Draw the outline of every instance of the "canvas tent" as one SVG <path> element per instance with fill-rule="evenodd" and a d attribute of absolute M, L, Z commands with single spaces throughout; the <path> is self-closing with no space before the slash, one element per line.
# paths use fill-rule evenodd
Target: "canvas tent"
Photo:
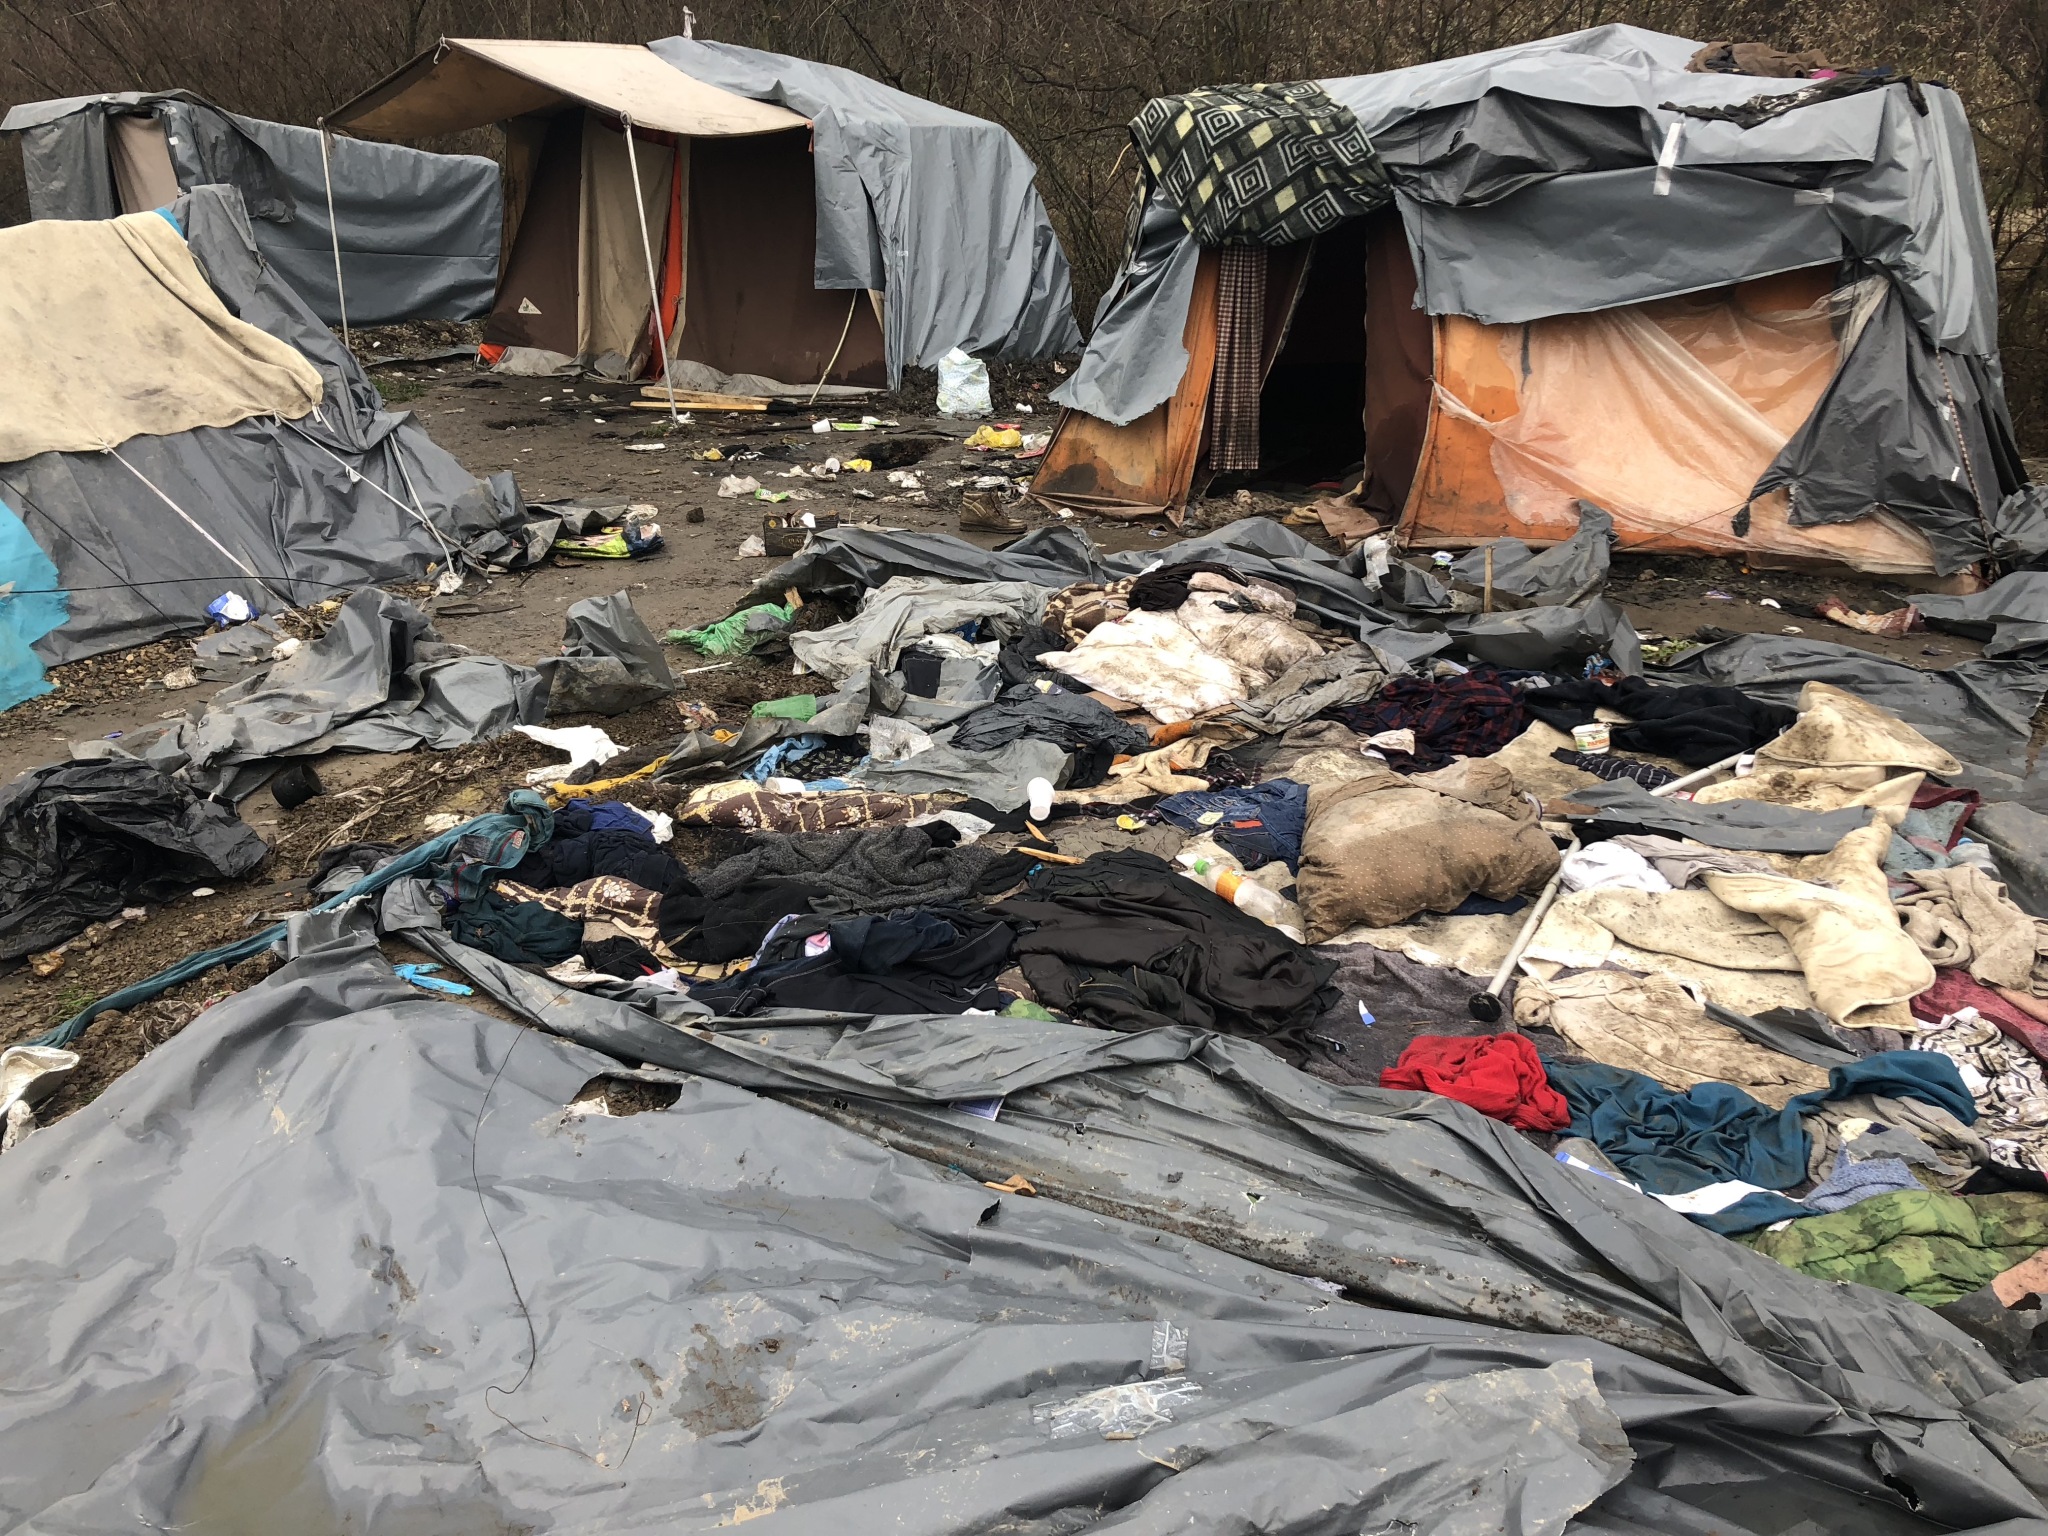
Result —
<path fill-rule="evenodd" d="M 1082 366 L 1053 397 L 1069 407 L 1034 485 L 1044 500 L 1127 513 L 1180 509 L 1197 475 L 1231 467 L 1314 480 L 1364 460 L 1365 501 L 1411 544 L 1460 547 L 1511 533 L 1541 544 L 1570 535 L 1582 499 L 1612 512 L 1621 549 L 1728 554 L 1774 563 L 1839 562 L 1872 572 L 1953 572 L 2008 548 L 2000 507 L 2025 480 L 2012 439 L 1997 356 L 1995 270 L 1969 126 L 1957 96 L 1941 86 L 1860 76 L 1829 83 L 1686 72 L 1694 41 L 1612 26 L 1379 75 L 1319 83 L 1372 146 L 1347 185 L 1354 202 L 1307 236 L 1271 223 L 1204 246 L 1173 175 L 1153 176 L 1125 267 L 1104 302 Z M 1206 131 L 1203 94 L 1183 99 L 1196 155 L 1229 139 Z M 1247 162 L 1233 174 L 1254 183 L 1274 166 Z"/>
<path fill-rule="evenodd" d="M 102 219 L 154 209 L 200 185 L 231 184 L 241 192 L 260 252 L 325 324 L 340 324 L 344 309 L 336 285 L 336 228 L 347 319 L 354 325 L 378 325 L 417 319 L 473 320 L 487 312 L 498 274 L 502 212 L 499 171 L 491 160 L 328 137 L 325 166 L 319 131 L 227 113 L 184 91 L 115 93 L 18 105 L 0 120 L 0 130 L 20 136 L 31 215 L 36 219 Z"/>
<path fill-rule="evenodd" d="M 93 222 L 37 221 L 0 231 L 0 354 L 9 358 L 8 386 L 0 398 L 0 614 L 12 616 L 28 596 L 49 620 L 28 637 L 42 661 L 58 664 L 204 626 L 207 603 L 233 589 L 265 612 L 319 601 L 353 586 L 418 577 L 432 561 L 524 558 L 524 513 L 508 476 L 489 486 L 467 473 L 407 415 L 388 412 L 352 357 L 263 259 L 236 190 L 212 185 L 178 197 L 166 210 Z"/>
<path fill-rule="evenodd" d="M 894 384 L 906 365 L 932 365 L 952 346 L 1018 358 L 1078 348 L 1068 271 L 1022 152 L 1003 130 L 842 71 L 752 50 L 674 39 L 647 46 L 450 38 L 337 110 L 328 122 L 369 139 L 411 139 L 502 122 L 506 141 L 507 263 L 483 338 L 502 368 L 549 371 L 577 367 L 616 376 L 658 373 L 657 337 L 681 363 L 678 383 L 741 377 L 789 386 Z"/>

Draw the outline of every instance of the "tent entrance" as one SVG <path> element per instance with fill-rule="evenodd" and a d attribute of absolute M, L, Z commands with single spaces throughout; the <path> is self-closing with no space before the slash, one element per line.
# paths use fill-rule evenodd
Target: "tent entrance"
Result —
<path fill-rule="evenodd" d="M 1273 250 L 1269 259 L 1266 347 L 1268 363 L 1260 400 L 1259 466 L 1247 479 L 1305 484 L 1337 477 L 1362 459 L 1367 448 L 1364 415 L 1368 332 L 1363 305 L 1370 235 L 1368 221 L 1351 220 L 1307 244 Z"/>

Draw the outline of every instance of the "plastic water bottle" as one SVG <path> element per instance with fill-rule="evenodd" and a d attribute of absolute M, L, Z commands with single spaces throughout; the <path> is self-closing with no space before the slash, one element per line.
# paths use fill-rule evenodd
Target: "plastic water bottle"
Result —
<path fill-rule="evenodd" d="M 1228 900 L 1236 907 L 1272 927 L 1280 928 L 1289 916 L 1288 905 L 1277 893 L 1247 878 L 1242 870 L 1225 861 L 1203 855 L 1181 860 L 1197 882 Z"/>

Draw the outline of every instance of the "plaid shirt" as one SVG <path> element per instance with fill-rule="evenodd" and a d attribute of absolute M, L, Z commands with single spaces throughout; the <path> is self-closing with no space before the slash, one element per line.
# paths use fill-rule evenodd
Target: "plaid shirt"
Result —
<path fill-rule="evenodd" d="M 1500 680 L 1492 667 L 1479 667 L 1464 675 L 1437 682 L 1416 678 L 1394 678 L 1367 703 L 1335 707 L 1326 714 L 1363 736 L 1407 728 L 1415 732 L 1416 750 L 1412 755 L 1389 751 L 1385 755 L 1391 767 L 1403 773 L 1444 767 L 1456 758 L 1491 755 L 1515 739 L 1526 727 L 1528 714 L 1519 694 Z"/>

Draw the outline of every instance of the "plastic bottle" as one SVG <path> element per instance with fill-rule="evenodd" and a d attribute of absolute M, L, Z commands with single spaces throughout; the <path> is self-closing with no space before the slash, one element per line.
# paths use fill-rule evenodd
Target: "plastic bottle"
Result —
<path fill-rule="evenodd" d="M 1223 860 L 1197 855 L 1191 860 L 1183 861 L 1194 878 L 1203 885 L 1269 926 L 1280 927 L 1289 916 L 1288 903 L 1275 892 L 1246 877 L 1242 870 Z"/>

